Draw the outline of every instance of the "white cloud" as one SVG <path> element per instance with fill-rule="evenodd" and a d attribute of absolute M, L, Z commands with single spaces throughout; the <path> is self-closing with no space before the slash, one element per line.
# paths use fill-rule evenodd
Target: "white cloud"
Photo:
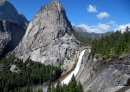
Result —
<path fill-rule="evenodd" d="M 96 7 L 91 5 L 89 5 L 88 9 L 87 7 L 88 12 L 97 12 Z"/>
<path fill-rule="evenodd" d="M 78 26 L 78 27 L 82 27 L 87 30 L 90 30 L 91 28 L 91 27 L 85 24 L 81 24 L 79 25 Z"/>
<path fill-rule="evenodd" d="M 99 19 L 103 19 L 103 18 L 111 16 L 106 12 L 102 12 L 100 13 L 97 15 L 96 15 Z"/>
<path fill-rule="evenodd" d="M 97 33 L 105 33 L 103 31 L 95 27 L 96 28 L 92 28 L 87 32 L 91 32 L 90 33 L 92 32 Z"/>
<path fill-rule="evenodd" d="M 89 26 L 85 24 L 81 24 L 77 26 L 80 27 L 82 27 L 88 31 L 86 32 L 93 33 L 91 32 L 98 33 L 103 33 L 109 30 L 110 26 L 105 24 L 98 23 L 98 25 L 94 26 L 95 25 Z"/>
<path fill-rule="evenodd" d="M 116 21 L 112 21 L 114 20 L 111 21 L 107 24 L 111 24 L 113 25 L 117 22 Z"/>
<path fill-rule="evenodd" d="M 107 30 L 109 30 L 110 26 L 105 24 L 98 23 L 98 28 L 106 31 Z"/>
<path fill-rule="evenodd" d="M 114 29 L 114 32 L 118 30 L 121 30 L 122 33 L 125 32 L 127 25 L 130 29 L 130 23 L 126 24 L 120 25 L 118 27 Z"/>
<path fill-rule="evenodd" d="M 116 21 L 113 21 L 113 20 L 107 23 L 108 24 L 115 26 L 119 26 L 116 24 Z"/>

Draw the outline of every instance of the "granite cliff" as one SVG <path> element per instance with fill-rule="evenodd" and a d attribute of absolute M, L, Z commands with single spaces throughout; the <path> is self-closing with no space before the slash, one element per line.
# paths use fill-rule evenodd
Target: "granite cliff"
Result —
<path fill-rule="evenodd" d="M 52 64 L 56 66 L 57 66 L 61 60 L 63 60 L 67 57 L 69 57 L 73 55 L 78 47 L 79 42 L 76 40 L 72 33 L 72 28 L 71 24 L 68 19 L 66 15 L 65 9 L 63 7 L 60 2 L 59 2 L 55 0 L 52 1 L 39 9 L 37 13 L 29 24 L 25 34 L 19 45 L 18 45 L 14 51 L 15 55 L 20 58 L 25 60 L 29 58 L 35 61 L 41 62 L 45 64 L 45 65 L 54 63 Z"/>
<path fill-rule="evenodd" d="M 15 9 L 12 4 L 5 0 L 1 0 L 0 3 L 0 53 L 2 56 L 9 52 L 13 50 L 13 54 L 14 54 L 18 57 L 24 60 L 28 59 L 28 58 L 35 61 L 41 62 L 46 65 L 51 64 L 57 66 L 62 63 L 60 61 L 64 60 L 63 68 L 65 66 L 68 72 L 63 74 L 64 79 L 74 68 L 73 66 L 79 56 L 79 52 L 85 47 L 79 47 L 80 42 L 76 40 L 76 39 L 73 34 L 73 29 L 66 15 L 65 9 L 63 7 L 60 2 L 54 0 L 39 9 L 37 13 L 29 24 L 25 33 L 25 29 L 21 26 L 24 26 L 27 22 L 26 18 Z M 84 56 L 83 57 L 82 64 L 78 73 L 76 77 L 76 79 L 82 83 L 85 92 L 89 90 L 93 92 L 113 92 L 122 90 L 125 91 L 129 89 L 130 83 L 130 55 L 126 55 L 118 57 L 115 57 L 108 60 L 103 59 L 103 57 L 99 57 L 95 55 L 92 55 L 90 49 L 87 49 Z M 69 65 L 67 68 L 66 65 L 68 64 Z"/>
<path fill-rule="evenodd" d="M 85 55 L 83 57 L 82 64 L 79 71 L 77 77 L 76 75 L 76 79 L 80 81 L 82 84 L 85 92 L 91 90 L 93 92 L 124 92 L 129 89 L 130 83 L 129 84 L 130 78 L 130 55 L 127 54 L 119 57 L 114 57 L 108 60 L 103 59 L 103 57 L 99 57 L 91 54 L 90 50 L 86 50 Z"/>

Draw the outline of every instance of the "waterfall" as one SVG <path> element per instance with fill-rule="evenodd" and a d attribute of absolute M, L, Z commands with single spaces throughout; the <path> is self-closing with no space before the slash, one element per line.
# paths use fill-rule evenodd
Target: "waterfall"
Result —
<path fill-rule="evenodd" d="M 81 66 L 82 61 L 82 57 L 83 57 L 86 50 L 83 50 L 80 54 L 78 61 L 74 70 L 62 81 L 61 80 L 61 84 L 68 84 L 71 79 L 74 73 L 75 77 L 76 76 Z M 41 89 L 43 89 L 43 92 L 47 92 L 47 90 L 48 86 L 45 86 Z M 57 84 L 58 83 L 54 83 L 55 88 Z"/>
<path fill-rule="evenodd" d="M 67 84 L 68 84 L 71 79 L 74 73 L 74 76 L 76 76 L 80 68 L 82 62 L 82 58 L 84 54 L 84 52 L 87 50 L 83 50 L 80 54 L 78 61 L 74 70 L 60 83 L 64 84 L 62 83 Z"/>

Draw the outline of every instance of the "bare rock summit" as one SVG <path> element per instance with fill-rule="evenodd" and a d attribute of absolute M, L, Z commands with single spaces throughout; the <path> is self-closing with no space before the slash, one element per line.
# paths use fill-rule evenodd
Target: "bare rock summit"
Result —
<path fill-rule="evenodd" d="M 66 15 L 65 9 L 63 7 L 60 2 L 59 2 L 55 0 L 52 1 L 39 9 L 37 13 L 34 17 L 30 23 L 22 40 L 19 45 L 18 45 L 14 51 L 15 55 L 20 58 L 25 60 L 29 58 L 32 60 L 44 63 L 45 65 L 52 64 L 56 66 L 59 65 L 59 62 L 67 57 L 69 57 L 74 54 L 79 45 L 78 45 L 79 43 L 75 38 L 72 33 L 72 28 L 71 24 L 68 19 Z"/>

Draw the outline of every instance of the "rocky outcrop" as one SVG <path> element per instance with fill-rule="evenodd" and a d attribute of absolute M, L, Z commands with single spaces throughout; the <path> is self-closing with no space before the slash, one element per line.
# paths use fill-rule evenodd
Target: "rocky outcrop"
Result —
<path fill-rule="evenodd" d="M 23 36 L 25 32 L 25 29 L 24 29 L 18 24 L 12 21 L 8 20 L 0 20 L 0 53 L 1 55 L 0 56 L 3 56 L 4 55 L 15 48 L 19 43 Z"/>
<path fill-rule="evenodd" d="M 102 58 L 97 56 L 92 55 L 90 52 L 91 51 L 86 51 L 86 53 L 84 57 L 82 65 L 79 72 L 78 73 L 77 77 L 76 75 L 77 80 L 80 80 L 83 85 L 84 90 L 85 92 L 89 90 L 91 90 L 93 92 L 116 92 L 114 91 L 121 92 L 125 92 L 126 89 L 127 91 L 129 87 L 127 86 L 130 86 L 130 84 L 128 84 L 128 82 L 130 79 L 130 55 L 125 55 L 121 57 L 117 57 L 110 59 L 106 61 Z M 126 87 L 126 88 L 124 91 L 123 88 Z M 117 91 L 121 89 L 122 91 Z"/>
<path fill-rule="evenodd" d="M 52 1 L 46 5 L 40 8 L 39 10 L 30 23 L 24 36 L 22 40 L 15 50 L 14 51 L 14 52 L 16 56 L 25 60 L 28 58 L 32 59 L 32 60 L 41 62 L 47 65 L 48 64 L 58 65 L 60 61 L 66 58 L 67 57 L 69 57 L 74 54 L 76 49 L 77 49 L 79 43 L 75 38 L 71 32 L 72 31 L 72 27 L 68 19 L 67 18 L 66 13 L 63 7 L 60 2 L 59 2 L 55 0 Z"/>
<path fill-rule="evenodd" d="M 0 20 L 10 20 L 14 21 L 23 26 L 27 25 L 26 24 L 27 22 L 28 24 L 28 22 L 24 15 L 20 13 L 18 13 L 18 12 L 15 8 L 9 1 L 5 0 L 0 0 Z"/>

